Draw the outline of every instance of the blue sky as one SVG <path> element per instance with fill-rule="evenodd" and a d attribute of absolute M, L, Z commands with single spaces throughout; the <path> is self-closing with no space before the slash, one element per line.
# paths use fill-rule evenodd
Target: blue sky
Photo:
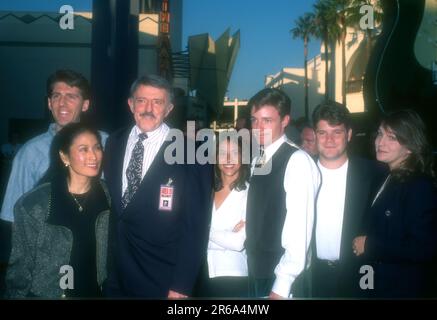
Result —
<path fill-rule="evenodd" d="M 240 49 L 228 89 L 228 97 L 233 98 L 249 98 L 264 86 L 264 79 L 266 75 L 276 73 L 284 67 L 303 67 L 303 42 L 297 39 L 293 40 L 289 31 L 293 28 L 295 19 L 305 12 L 310 11 L 315 0 L 273 0 L 269 1 L 261 0 L 184 0 L 183 25 L 183 45 L 186 46 L 188 36 L 203 33 L 209 33 L 213 39 L 217 39 L 229 26 L 232 34 L 239 30 L 241 34 L 241 44 Z M 92 0 L 1 0 L 0 5 L 0 10 L 41 11 L 57 11 L 63 4 L 71 4 L 76 11 L 90 10 Z M 319 53 L 320 41 L 313 41 L 310 45 L 309 57 L 314 56 Z"/>
<path fill-rule="evenodd" d="M 185 44 L 188 36 L 208 32 L 215 40 L 230 26 L 232 34 L 239 29 L 241 34 L 241 44 L 240 49 L 228 89 L 228 97 L 249 98 L 264 86 L 264 79 L 266 75 L 276 73 L 284 67 L 303 67 L 303 42 L 299 40 L 293 40 L 289 31 L 293 28 L 295 19 L 307 11 L 311 11 L 314 0 L 273 0 L 269 1 L 261 0 L 184 0 L 184 24 L 183 35 Z M 309 56 L 312 57 L 320 52 L 320 41 L 313 41 L 310 46 Z"/>

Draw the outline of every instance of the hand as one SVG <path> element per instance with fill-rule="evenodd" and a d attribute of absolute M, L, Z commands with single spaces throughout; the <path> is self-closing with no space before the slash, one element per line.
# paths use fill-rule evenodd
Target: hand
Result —
<path fill-rule="evenodd" d="M 365 249 L 365 243 L 367 236 L 358 236 L 360 237 L 356 237 L 353 241 L 353 246 L 352 246 L 354 254 L 357 256 L 359 256 L 363 254 Z"/>
<path fill-rule="evenodd" d="M 245 222 L 246 221 L 242 220 L 238 222 L 234 227 L 232 231 L 233 232 L 238 232 L 245 226 Z"/>
<path fill-rule="evenodd" d="M 269 299 L 272 300 L 281 300 L 285 299 L 285 298 L 279 295 L 272 291 L 269 296 Z"/>
<path fill-rule="evenodd" d="M 169 290 L 168 295 L 168 299 L 180 299 L 187 298 L 188 296 L 177 292 L 172 290 Z"/>

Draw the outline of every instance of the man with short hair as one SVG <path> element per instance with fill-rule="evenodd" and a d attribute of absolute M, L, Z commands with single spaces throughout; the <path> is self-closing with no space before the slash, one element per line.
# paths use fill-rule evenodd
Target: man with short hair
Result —
<path fill-rule="evenodd" d="M 188 297 L 191 293 L 203 259 L 206 253 L 212 189 L 212 171 L 210 166 L 179 164 L 169 164 L 165 157 L 165 150 L 172 142 L 167 139 L 171 129 L 163 122 L 173 109 L 171 85 L 160 76 L 148 75 L 140 78 L 133 83 L 128 101 L 129 106 L 135 121 L 135 125 L 115 132 L 108 140 L 105 156 L 104 172 L 112 200 L 112 215 L 110 225 L 108 279 L 105 292 L 108 297 L 181 298 Z M 186 143 L 185 139 L 176 143 Z"/>
<path fill-rule="evenodd" d="M 314 203 L 320 182 L 319 172 L 314 162 L 308 155 L 287 139 L 284 132 L 290 120 L 291 101 L 283 92 L 277 89 L 266 88 L 262 90 L 252 97 L 248 103 L 251 113 L 251 119 L 255 137 L 260 147 L 260 155 L 253 160 L 252 174 L 248 192 L 246 226 L 246 232 L 247 236 L 245 245 L 248 259 L 249 283 L 249 293 L 252 298 L 269 297 L 273 299 L 292 297 L 293 293 L 291 289 L 296 279 L 306 268 L 313 225 Z"/>
<path fill-rule="evenodd" d="M 311 271 L 313 288 L 312 293 L 314 298 L 324 298 L 355 297 L 359 296 L 359 266 L 360 262 L 353 253 L 352 246 L 353 238 L 360 234 L 362 222 L 375 182 L 381 172 L 377 167 L 375 162 L 350 156 L 347 149 L 352 137 L 351 119 L 349 111 L 345 106 L 334 101 L 328 101 L 315 108 L 313 115 L 313 120 L 316 137 L 316 143 L 319 155 L 317 164 L 322 176 L 322 183 L 317 200 L 313 259 Z"/>
<path fill-rule="evenodd" d="M 23 145 L 15 156 L 0 215 L 0 219 L 10 222 L 14 221 L 13 211 L 16 201 L 25 193 L 33 188 L 49 167 L 49 149 L 54 136 L 61 128 L 70 123 L 80 121 L 81 114 L 87 111 L 90 105 L 90 87 L 88 81 L 83 75 L 71 70 L 58 70 L 47 79 L 47 97 L 48 107 L 54 119 L 54 123 L 50 124 L 48 131 L 31 139 Z M 105 142 L 107 137 L 106 133 L 101 132 L 103 142 Z"/>
<path fill-rule="evenodd" d="M 25 193 L 33 189 L 49 167 L 49 152 L 52 141 L 56 133 L 67 124 L 79 121 L 82 113 L 87 111 L 90 105 L 90 87 L 88 81 L 83 75 L 71 70 L 59 70 L 49 76 L 47 83 L 47 97 L 48 107 L 55 122 L 50 125 L 48 131 L 33 138 L 21 146 L 14 158 L 10 175 L 3 202 L 0 215 L 1 236 L 0 247 L 1 245 L 0 261 L 6 264 L 9 258 L 10 251 L 11 231 L 11 226 L 14 219 L 14 206 L 18 199 Z M 108 134 L 100 132 L 104 144 Z"/>

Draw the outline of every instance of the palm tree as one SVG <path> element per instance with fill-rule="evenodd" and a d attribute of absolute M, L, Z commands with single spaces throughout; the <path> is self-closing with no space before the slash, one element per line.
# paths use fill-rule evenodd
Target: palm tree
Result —
<path fill-rule="evenodd" d="M 308 89 L 308 72 L 307 67 L 308 49 L 308 45 L 310 38 L 310 36 L 314 35 L 315 31 L 315 20 L 314 22 L 315 17 L 313 13 L 305 13 L 304 15 L 299 17 L 295 22 L 295 27 L 290 30 L 294 39 L 299 38 L 303 40 L 304 44 L 304 81 L 305 103 L 305 118 L 307 122 L 309 119 L 309 112 Z"/>
<path fill-rule="evenodd" d="M 328 67 L 329 59 L 328 53 L 329 51 L 329 43 L 334 40 L 338 38 L 339 31 L 337 23 L 336 24 L 337 15 L 335 7 L 332 6 L 331 0 L 318 0 L 313 7 L 315 11 L 315 35 L 323 41 L 324 47 L 325 71 L 325 100 L 329 100 L 329 65 Z"/>
<path fill-rule="evenodd" d="M 337 12 L 336 21 L 338 33 L 333 36 L 337 36 L 337 41 L 341 43 L 342 55 L 342 102 L 346 107 L 346 89 L 347 85 L 346 72 L 346 45 L 347 27 L 351 24 L 350 17 L 350 10 L 349 10 L 352 0 L 330 0 L 332 7 L 336 9 Z"/>

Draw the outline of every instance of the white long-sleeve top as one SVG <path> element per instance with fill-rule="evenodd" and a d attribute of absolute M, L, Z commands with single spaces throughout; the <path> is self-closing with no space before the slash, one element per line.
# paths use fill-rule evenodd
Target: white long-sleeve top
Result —
<path fill-rule="evenodd" d="M 313 159 L 305 152 L 301 150 L 297 150 L 290 157 L 287 165 L 283 182 L 283 186 L 286 193 L 286 216 L 282 232 L 281 241 L 283 247 L 285 251 L 274 271 L 276 277 L 271 291 L 283 297 L 293 297 L 290 293 L 291 286 L 297 277 L 305 268 L 309 266 L 310 245 L 314 220 L 315 201 L 320 184 L 320 173 Z M 288 143 L 297 148 L 299 148 L 291 142 L 284 135 L 264 149 L 266 161 L 269 161 L 283 143 Z M 258 160 L 255 158 L 253 164 Z"/>
<path fill-rule="evenodd" d="M 248 184 L 246 189 L 241 191 L 232 190 L 218 209 L 213 205 L 207 256 L 209 272 L 209 277 L 212 278 L 222 276 L 247 276 L 247 261 L 244 246 L 244 242 L 246 237 L 245 226 L 238 232 L 231 231 L 241 220 L 245 221 L 246 217 L 246 207 Z"/>

